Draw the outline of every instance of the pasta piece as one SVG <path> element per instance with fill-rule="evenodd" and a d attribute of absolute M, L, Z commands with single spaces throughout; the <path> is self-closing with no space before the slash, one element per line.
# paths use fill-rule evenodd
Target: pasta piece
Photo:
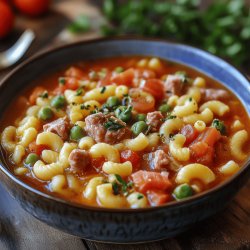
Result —
<path fill-rule="evenodd" d="M 16 128 L 13 126 L 7 126 L 3 131 L 1 137 L 1 144 L 6 151 L 10 153 L 14 151 L 16 146 Z"/>
<path fill-rule="evenodd" d="M 41 107 L 45 106 L 49 106 L 50 102 L 49 98 L 45 98 L 39 97 L 36 99 L 36 105 L 40 106 Z"/>
<path fill-rule="evenodd" d="M 158 133 L 152 133 L 147 136 L 149 144 L 148 147 L 148 149 L 151 149 L 158 146 L 160 142 L 160 137 Z"/>
<path fill-rule="evenodd" d="M 168 105 L 172 107 L 175 107 L 177 104 L 179 97 L 177 95 L 173 95 L 171 96 L 170 96 L 167 102 Z"/>
<path fill-rule="evenodd" d="M 15 164 L 20 164 L 22 160 L 22 159 L 25 155 L 25 148 L 21 145 L 17 145 L 15 148 L 14 152 L 12 156 L 12 159 Z"/>
<path fill-rule="evenodd" d="M 97 197 L 99 201 L 101 206 L 109 208 L 123 208 L 125 207 L 127 203 L 126 198 L 120 195 L 115 195 L 113 192 L 112 184 L 110 183 L 105 183 L 107 184 L 102 184 L 97 186 Z"/>
<path fill-rule="evenodd" d="M 35 116 L 36 117 L 41 107 L 37 105 L 32 105 L 34 106 L 29 107 L 26 112 L 27 116 Z"/>
<path fill-rule="evenodd" d="M 214 115 L 213 117 L 213 112 L 208 108 L 204 109 L 200 114 L 194 114 L 187 116 L 183 117 L 183 121 L 188 124 L 193 124 L 198 120 L 200 120 L 206 123 L 207 124 L 211 123 L 213 119 Z"/>
<path fill-rule="evenodd" d="M 248 138 L 248 134 L 246 130 L 241 130 L 237 132 L 232 136 L 232 137 L 230 141 L 230 148 L 232 156 L 236 159 L 242 161 L 247 158 L 247 154 L 243 152 L 243 146 L 245 142 L 246 142 Z"/>
<path fill-rule="evenodd" d="M 62 165 L 64 169 L 68 167 L 69 167 L 69 161 L 68 159 L 70 154 L 73 150 L 77 148 L 77 144 L 75 143 L 71 143 L 65 142 L 63 145 L 63 146 L 59 154 L 59 161 Z"/>
<path fill-rule="evenodd" d="M 244 129 L 244 125 L 241 121 L 237 119 L 238 120 L 235 120 L 231 126 L 231 130 L 236 132 L 237 131 Z"/>
<path fill-rule="evenodd" d="M 96 190 L 97 186 L 103 184 L 104 182 L 104 178 L 102 177 L 95 177 L 91 179 L 88 183 L 85 189 L 83 194 L 85 198 L 89 200 L 93 200 L 96 199 L 97 192 Z"/>
<path fill-rule="evenodd" d="M 87 92 L 86 93 L 83 97 L 83 99 L 84 101 L 95 100 L 99 102 L 102 102 L 107 100 L 109 96 L 114 96 L 115 94 L 116 85 L 109 85 L 107 86 L 96 88 Z"/>
<path fill-rule="evenodd" d="M 65 90 L 64 92 L 65 98 L 68 104 L 75 103 L 75 104 L 79 104 L 83 103 L 83 100 L 81 95 L 77 95 L 77 92 L 72 90 Z"/>
<path fill-rule="evenodd" d="M 41 145 L 46 145 L 54 151 L 59 152 L 61 149 L 63 145 L 63 141 L 57 134 L 50 132 L 41 132 L 43 133 L 39 133 L 36 140 L 36 144 L 38 145 L 43 144 Z"/>
<path fill-rule="evenodd" d="M 195 129 L 199 132 L 203 132 L 206 128 L 206 125 L 204 121 L 199 120 L 197 121 L 196 121 L 194 125 Z"/>
<path fill-rule="evenodd" d="M 31 127 L 32 128 L 29 128 L 25 130 L 21 139 L 20 144 L 25 147 L 27 147 L 30 143 L 36 139 L 37 134 L 37 130 L 35 128 Z"/>
<path fill-rule="evenodd" d="M 193 82 L 193 85 L 197 87 L 202 88 L 206 87 L 206 80 L 204 78 L 200 77 L 196 77 Z"/>
<path fill-rule="evenodd" d="M 212 101 L 205 102 L 204 104 L 200 106 L 200 112 L 201 112 L 208 108 L 215 114 L 219 116 L 223 116 L 227 113 L 228 113 L 230 109 L 229 106 L 220 101 L 216 100 L 212 100 Z"/>
<path fill-rule="evenodd" d="M 130 194 L 127 198 L 128 203 L 129 203 L 131 208 L 142 208 L 147 207 L 148 201 L 147 203 L 147 198 L 142 193 L 136 192 L 134 192 Z"/>
<path fill-rule="evenodd" d="M 126 177 L 132 174 L 133 167 L 130 161 L 127 161 L 123 163 L 116 163 L 109 161 L 104 163 L 102 167 L 103 172 L 107 173 L 108 174 L 117 174 L 123 177 Z"/>
<path fill-rule="evenodd" d="M 67 174 L 69 175 L 66 175 L 68 186 L 68 188 L 75 192 L 76 193 L 77 193 L 81 192 L 82 188 L 82 186 L 78 178 L 75 176 L 71 174 Z"/>
<path fill-rule="evenodd" d="M 89 151 L 92 158 L 96 158 L 103 157 L 108 161 L 119 163 L 120 161 L 120 155 L 118 150 L 114 147 L 108 144 L 104 143 L 98 143 L 94 145 L 90 148 L 90 151 Z"/>
<path fill-rule="evenodd" d="M 201 164 L 195 163 L 194 164 L 190 164 L 185 166 L 182 168 L 181 168 L 176 177 L 175 181 L 179 184 L 186 183 L 190 183 L 191 180 L 193 180 L 197 179 L 201 181 L 205 184 L 208 184 L 214 181 L 215 179 L 215 175 L 212 170 L 211 170 L 206 166 Z"/>
<path fill-rule="evenodd" d="M 69 196 L 73 195 L 73 193 L 72 191 L 67 189 L 67 180 L 65 176 L 63 175 L 57 175 L 53 177 L 50 184 L 50 188 L 52 192 L 55 192 L 61 194 L 65 196 Z"/>
<path fill-rule="evenodd" d="M 115 94 L 118 98 L 122 99 L 124 96 L 128 94 L 128 87 L 124 85 L 121 85 L 117 86 L 115 90 Z"/>
<path fill-rule="evenodd" d="M 193 98 L 198 104 L 201 99 L 201 93 L 199 88 L 197 87 L 193 87 L 189 88 L 189 89 L 187 93 L 187 97 L 188 96 L 192 98 Z"/>
<path fill-rule="evenodd" d="M 43 150 L 41 156 L 42 160 L 45 162 L 51 164 L 49 163 L 53 163 L 57 162 L 59 155 L 57 152 L 50 150 Z"/>
<path fill-rule="evenodd" d="M 78 145 L 80 149 L 89 150 L 95 143 L 95 142 L 92 137 L 88 136 L 84 136 L 86 137 L 81 138 Z"/>
<path fill-rule="evenodd" d="M 39 119 L 33 116 L 27 116 L 29 117 L 25 117 L 20 123 L 20 125 L 17 129 L 17 134 L 18 136 L 22 136 L 25 130 L 32 127 L 33 128 L 34 128 L 38 131 L 40 127 L 40 123 Z"/>
<path fill-rule="evenodd" d="M 127 148 L 131 149 L 133 151 L 141 151 L 145 149 L 149 144 L 149 140 L 148 139 L 143 133 L 140 133 L 136 138 L 132 139 L 124 140 L 124 144 L 125 144 Z"/>
<path fill-rule="evenodd" d="M 234 161 L 231 160 L 229 161 L 224 165 L 219 168 L 219 170 L 222 174 L 227 175 L 232 175 L 238 171 L 239 171 L 240 168 L 238 164 Z"/>
<path fill-rule="evenodd" d="M 148 62 L 148 67 L 153 70 L 157 70 L 156 71 L 161 69 L 162 68 L 162 64 L 160 60 L 157 58 L 151 58 Z"/>
<path fill-rule="evenodd" d="M 183 117 L 193 114 L 198 111 L 198 107 L 197 103 L 194 98 L 191 97 L 186 100 L 184 105 L 180 106 L 175 106 L 175 107 L 173 111 L 173 115 L 175 115 L 182 118 Z"/>
<path fill-rule="evenodd" d="M 14 174 L 20 176 L 27 174 L 29 171 L 27 168 L 23 167 L 18 167 L 14 169 Z"/>
<path fill-rule="evenodd" d="M 63 166 L 59 162 L 53 163 L 46 165 L 40 160 L 39 160 L 34 164 L 33 169 L 33 171 L 36 177 L 41 180 L 46 181 L 47 181 L 51 180 L 54 176 L 58 175 L 63 174 L 64 170 Z"/>
<path fill-rule="evenodd" d="M 175 118 L 173 119 L 169 119 L 164 122 L 160 128 L 160 136 L 163 137 L 164 141 L 167 142 L 168 142 L 169 138 L 169 135 L 174 133 L 176 131 L 182 128 L 183 124 L 183 121 L 179 118 Z"/>
<path fill-rule="evenodd" d="M 170 142 L 169 147 L 170 153 L 172 154 L 174 158 L 180 161 L 188 161 L 190 157 L 190 152 L 189 148 L 183 146 L 186 140 L 185 136 L 181 134 L 176 134 Z"/>

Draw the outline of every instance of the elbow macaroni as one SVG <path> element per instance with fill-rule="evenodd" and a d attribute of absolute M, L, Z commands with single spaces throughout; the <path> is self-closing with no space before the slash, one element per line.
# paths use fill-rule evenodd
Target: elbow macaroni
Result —
<path fill-rule="evenodd" d="M 119 163 L 120 161 L 120 155 L 118 150 L 114 147 L 108 144 L 104 143 L 97 143 L 91 147 L 89 151 L 92 158 L 98 158 L 103 156 L 106 160 L 113 162 L 115 162 Z"/>
<path fill-rule="evenodd" d="M 202 105 L 201 106 L 199 110 L 202 112 L 203 111 L 208 108 L 209 109 L 215 114 L 219 116 L 223 116 L 227 113 L 228 113 L 230 109 L 229 106 L 220 101 L 214 100 L 206 102 Z"/>
<path fill-rule="evenodd" d="M 14 151 L 16 146 L 16 128 L 13 126 L 7 126 L 3 131 L 1 137 L 1 143 L 3 147 L 6 151 L 10 153 Z"/>
<path fill-rule="evenodd" d="M 190 157 L 190 152 L 189 148 L 183 146 L 186 140 L 185 136 L 181 134 L 176 134 L 172 140 L 170 140 L 169 147 L 170 152 L 174 158 L 180 161 L 188 161 Z"/>
<path fill-rule="evenodd" d="M 103 172 L 107 173 L 108 174 L 117 174 L 123 177 L 126 177 L 132 174 L 133 167 L 130 161 L 127 161 L 123 163 L 116 163 L 109 161 L 107 162 L 105 162 L 102 167 Z"/>
<path fill-rule="evenodd" d="M 241 130 L 237 132 L 236 132 L 232 137 L 230 141 L 230 147 L 231 153 L 235 159 L 242 161 L 248 156 L 243 152 L 243 146 L 245 142 L 246 142 L 248 138 L 248 134 L 246 130 Z"/>
<path fill-rule="evenodd" d="M 136 138 L 132 139 L 125 140 L 124 142 L 127 148 L 131 149 L 129 150 L 137 151 L 141 151 L 146 148 L 149 144 L 149 141 L 147 137 L 142 133 L 140 133 Z"/>
<path fill-rule="evenodd" d="M 209 108 L 205 108 L 201 113 L 194 114 L 187 116 L 183 117 L 183 121 L 186 123 L 193 124 L 198 120 L 200 120 L 206 123 L 206 124 L 210 124 L 208 123 L 212 122 L 214 116 L 213 113 Z"/>

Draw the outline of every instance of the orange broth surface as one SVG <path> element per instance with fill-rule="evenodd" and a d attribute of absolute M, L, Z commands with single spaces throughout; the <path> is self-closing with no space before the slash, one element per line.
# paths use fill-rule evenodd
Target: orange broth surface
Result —
<path fill-rule="evenodd" d="M 230 111 L 221 117 L 214 115 L 214 119 L 217 118 L 223 121 L 226 127 L 226 134 L 220 136 L 220 138 L 213 146 L 212 161 L 208 164 L 204 164 L 215 174 L 215 180 L 210 183 L 205 184 L 197 178 L 190 181 L 189 185 L 199 186 L 199 191 L 193 189 L 193 194 L 207 190 L 219 184 L 232 175 L 222 174 L 218 169 L 232 159 L 241 167 L 247 159 L 241 160 L 236 159 L 231 155 L 229 143 L 230 139 L 238 130 L 232 129 L 232 125 L 235 120 L 239 120 L 243 125 L 242 129 L 245 129 L 250 136 L 250 126 L 249 117 L 243 106 L 236 96 L 219 83 L 203 74 L 191 68 L 175 63 L 165 61 L 160 59 L 160 66 L 155 68 L 151 67 L 147 64 L 142 67 L 137 64 L 143 59 L 148 61 L 152 58 L 136 56 L 131 57 L 122 57 L 102 59 L 94 61 L 83 62 L 73 65 L 81 70 L 81 77 L 72 76 L 77 82 L 80 88 L 81 82 L 89 80 L 89 72 L 101 72 L 104 68 L 108 72 L 113 72 L 116 67 L 122 67 L 124 72 L 129 68 L 154 71 L 154 79 L 161 79 L 162 83 L 166 82 L 167 75 L 173 75 L 179 71 L 185 71 L 189 79 L 194 79 L 197 77 L 201 77 L 205 80 L 206 84 L 205 88 L 221 89 L 226 90 L 229 94 L 231 98 L 221 101 L 230 107 Z M 38 179 L 32 170 L 32 166 L 23 163 L 30 152 L 29 147 L 25 147 L 25 156 L 23 156 L 21 163 L 15 164 L 11 158 L 13 153 L 5 151 L 7 161 L 12 171 L 19 167 L 23 167 L 28 169 L 27 173 L 19 175 L 19 178 L 33 187 L 43 192 L 81 204 L 93 206 L 101 206 L 105 207 L 98 198 L 92 199 L 87 199 L 84 195 L 84 190 L 89 180 L 95 176 L 104 176 L 106 179 L 104 183 L 108 182 L 108 175 L 102 171 L 102 162 L 95 162 L 91 161 L 91 165 L 79 174 L 75 172 L 69 167 L 64 170 L 63 176 L 71 175 L 76 180 L 78 189 L 70 189 L 67 183 L 63 186 L 64 192 L 53 192 L 51 189 L 51 181 Z M 134 166 L 132 172 L 134 173 L 141 170 L 159 173 L 164 172 L 168 173 L 168 179 L 171 183 L 171 186 L 165 190 L 159 190 L 159 188 L 151 187 L 158 194 L 165 194 L 163 202 L 157 202 L 150 200 L 150 190 L 141 193 L 147 200 L 147 206 L 155 206 L 164 204 L 175 199 L 173 192 L 177 185 L 175 179 L 180 169 L 189 164 L 200 161 L 191 157 L 188 161 L 179 161 L 173 158 L 169 150 L 169 145 L 160 138 L 160 142 L 155 147 L 145 149 L 136 153 L 139 158 L 139 163 Z M 1 122 L 1 132 L 6 127 L 11 125 L 18 127 L 18 123 L 24 118 L 27 108 L 33 105 L 29 101 L 30 96 L 34 90 L 35 86 L 41 86 L 47 91 L 49 96 L 54 96 L 55 91 L 60 85 L 58 82 L 59 77 L 64 77 L 69 67 L 65 69 L 39 79 L 35 79 L 33 85 L 19 94 L 11 103 L 4 115 Z M 147 155 L 157 150 L 163 150 L 166 154 L 170 163 L 165 166 L 161 169 L 154 169 Z M 162 103 L 167 102 L 171 94 L 160 98 L 155 97 L 155 102 L 154 109 L 149 111 L 157 111 Z M 121 192 L 115 195 L 124 197 L 125 201 L 128 195 L 133 192 L 137 192 L 141 189 L 134 184 L 132 187 L 127 189 L 127 194 Z M 55 115 L 47 121 L 42 120 L 37 133 L 43 132 L 43 125 L 59 118 Z M 141 87 L 138 82 L 146 79 L 142 76 L 132 83 L 127 84 L 129 88 Z M 247 143 L 244 143 L 243 150 L 248 157 L 250 153 L 250 144 L 248 139 Z M 135 113 L 140 113 L 133 109 L 133 118 L 126 124 L 130 130 L 135 121 Z M 94 81 L 98 88 L 103 86 L 102 79 L 97 77 Z M 127 183 L 133 181 L 130 175 L 122 179 Z M 61 109 L 67 114 L 69 107 L 66 105 Z M 197 106 L 199 107 L 205 102 L 202 98 Z M 124 207 L 133 207 L 130 203 L 126 202 Z M 169 113 L 164 115 L 164 119 L 172 115 L 170 111 Z M 111 84 L 112 80 L 108 79 L 105 85 Z M 188 84 L 188 88 L 192 87 L 192 81 Z M 135 135 L 131 135 L 129 139 L 137 137 Z M 185 147 L 190 147 L 192 142 L 188 145 L 184 144 Z M 84 91 L 90 91 L 90 87 L 86 90 L 84 87 Z M 211 128 L 211 122 L 206 125 Z M 179 129 L 175 134 L 182 132 Z M 68 138 L 67 141 L 74 142 Z M 158 130 L 154 133 L 159 133 L 159 127 Z M 103 105 L 105 101 L 99 103 Z M 74 125 L 70 121 L 71 127 Z M 64 95 L 63 91 L 59 94 Z M 182 95 L 187 93 L 185 90 Z M 22 136 L 16 139 L 21 139 Z M 123 72 L 115 74 L 122 74 Z"/>

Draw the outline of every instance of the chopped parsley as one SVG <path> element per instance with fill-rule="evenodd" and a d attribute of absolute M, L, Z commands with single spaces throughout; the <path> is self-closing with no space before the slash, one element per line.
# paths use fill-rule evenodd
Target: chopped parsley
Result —
<path fill-rule="evenodd" d="M 106 91 L 106 87 L 104 86 L 103 86 L 100 91 L 101 95 L 102 94 Z"/>
<path fill-rule="evenodd" d="M 170 115 L 172 114 L 168 115 L 165 119 L 165 120 L 174 119 L 177 117 L 174 115 Z"/>
<path fill-rule="evenodd" d="M 130 182 L 126 183 L 126 181 L 124 181 L 120 175 L 116 174 L 115 173 L 116 182 L 115 180 L 112 184 L 113 191 L 115 195 L 119 195 L 117 194 L 122 193 L 126 196 L 128 195 L 131 190 L 131 189 L 133 186 L 133 182 Z"/>
<path fill-rule="evenodd" d="M 108 130 L 111 131 L 116 131 L 120 129 L 125 127 L 125 126 L 119 123 L 114 119 L 113 118 L 109 118 L 109 120 L 108 121 L 104 123 L 104 127 Z"/>
<path fill-rule="evenodd" d="M 82 104 L 81 106 L 80 104 L 80 109 L 85 110 L 89 110 L 89 109 L 91 106 L 90 105 L 86 105 Z"/>
<path fill-rule="evenodd" d="M 226 127 L 223 121 L 221 121 L 218 119 L 214 119 L 212 123 L 212 127 L 214 127 L 223 135 L 227 134 L 226 133 Z"/>
<path fill-rule="evenodd" d="M 82 95 L 83 91 L 83 87 L 81 87 L 77 89 L 76 92 L 76 96 L 78 96 Z"/>
<path fill-rule="evenodd" d="M 190 78 L 189 80 L 187 73 L 184 71 L 178 71 L 174 74 L 180 77 L 182 83 L 185 84 L 190 82 Z"/>
<path fill-rule="evenodd" d="M 144 196 L 142 194 L 138 194 L 137 199 L 139 200 L 143 198 Z"/>
<path fill-rule="evenodd" d="M 58 84 L 65 85 L 66 81 L 64 77 L 59 77 L 58 82 L 60 83 Z"/>
<path fill-rule="evenodd" d="M 48 98 L 48 93 L 49 92 L 45 91 L 43 93 L 39 95 L 39 97 L 44 98 Z"/>
<path fill-rule="evenodd" d="M 112 182 L 112 186 L 113 192 L 116 196 L 117 195 L 120 193 L 120 188 L 117 182 L 113 181 L 115 182 Z"/>

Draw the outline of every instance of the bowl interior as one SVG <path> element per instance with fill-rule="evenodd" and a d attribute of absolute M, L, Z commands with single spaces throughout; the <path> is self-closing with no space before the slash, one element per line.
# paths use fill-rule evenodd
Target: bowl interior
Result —
<path fill-rule="evenodd" d="M 228 88 L 241 100 L 250 115 L 250 85 L 247 79 L 235 68 L 221 59 L 206 52 L 189 46 L 161 41 L 126 39 L 100 39 L 92 41 L 76 43 L 51 50 L 36 56 L 18 67 L 7 76 L 0 87 L 0 115 L 2 115 L 4 110 L 9 104 L 10 99 L 15 97 L 19 91 L 23 89 L 36 79 L 40 77 L 72 63 L 94 59 L 109 57 L 120 56 L 138 55 L 153 56 L 159 57 L 166 60 L 180 63 L 193 68 L 215 79 Z M 247 162 L 246 164 L 236 176 L 240 174 L 247 166 Z M 5 169 L 6 167 L 3 157 L 1 156 L 3 163 Z"/>

